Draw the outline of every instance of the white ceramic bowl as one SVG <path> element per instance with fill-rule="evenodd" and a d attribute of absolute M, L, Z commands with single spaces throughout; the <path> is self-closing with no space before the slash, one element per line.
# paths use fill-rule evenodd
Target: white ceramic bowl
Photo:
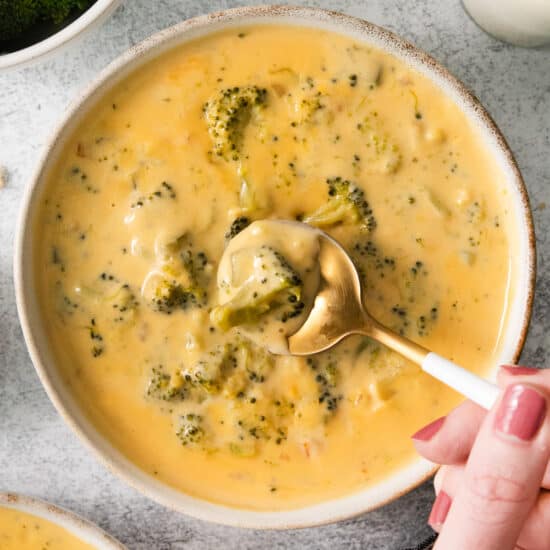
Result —
<path fill-rule="evenodd" d="M 103 22 L 116 8 L 119 4 L 121 0 L 97 0 L 89 9 L 71 23 L 57 32 L 42 40 L 25 48 L 6 54 L 0 54 L 0 69 L 15 67 L 20 67 L 31 64 L 35 61 L 48 55 L 66 46 L 71 41 L 82 38 L 86 33 Z"/>
<path fill-rule="evenodd" d="M 505 175 L 504 183 L 512 197 L 518 244 L 514 296 L 509 306 L 509 314 L 503 330 L 504 337 L 500 357 L 501 362 L 512 362 L 518 359 L 525 337 L 532 305 L 535 267 L 534 234 L 526 191 L 516 164 L 504 139 L 489 116 L 474 97 L 453 77 L 433 59 L 388 31 L 358 19 L 318 9 L 264 6 L 253 8 L 240 8 L 185 21 L 157 34 L 131 49 L 105 69 L 76 102 L 51 140 L 33 180 L 28 185 L 22 207 L 15 254 L 15 279 L 18 310 L 28 348 L 35 367 L 51 399 L 63 417 L 100 456 L 106 464 L 137 489 L 166 506 L 202 519 L 238 526 L 260 528 L 280 528 L 309 526 L 348 518 L 386 503 L 417 486 L 434 472 L 434 465 L 420 458 L 377 484 L 345 497 L 296 510 L 273 512 L 260 512 L 230 508 L 193 498 L 162 484 L 133 465 L 102 436 L 87 419 L 63 383 L 47 340 L 36 301 L 32 252 L 36 235 L 33 231 L 33 221 L 39 209 L 40 198 L 48 172 L 61 152 L 67 139 L 90 109 L 114 86 L 137 68 L 166 51 L 193 39 L 225 29 L 249 24 L 270 23 L 315 27 L 343 34 L 391 53 L 431 79 L 467 114 Z"/>
<path fill-rule="evenodd" d="M 98 527 L 90 522 L 73 513 L 54 505 L 35 498 L 25 496 L 12 493 L 0 493 L 0 507 L 10 508 L 42 518 L 63 528 L 82 541 L 91 545 L 98 550 L 126 550 L 124 546 Z"/>

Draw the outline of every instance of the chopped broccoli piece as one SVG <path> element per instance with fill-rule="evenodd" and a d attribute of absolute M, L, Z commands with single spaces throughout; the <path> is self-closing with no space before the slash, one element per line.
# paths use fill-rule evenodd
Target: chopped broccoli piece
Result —
<path fill-rule="evenodd" d="M 232 353 L 234 359 L 227 366 L 224 371 L 225 377 L 223 384 L 222 392 L 224 396 L 234 399 L 238 396 L 242 396 L 253 390 L 254 386 L 258 384 L 262 384 L 266 381 L 273 369 L 274 365 L 274 359 L 272 355 L 263 348 L 254 344 L 251 340 L 241 337 L 234 342 Z"/>
<path fill-rule="evenodd" d="M 192 240 L 188 234 L 184 234 L 175 241 L 168 244 L 165 249 L 165 253 L 172 258 L 178 258 L 191 280 L 202 286 L 208 284 L 210 276 L 211 267 L 205 253 L 201 251 L 195 252 Z"/>
<path fill-rule="evenodd" d="M 258 110 L 265 105 L 268 90 L 254 86 L 245 86 L 224 89 L 206 103 L 204 107 L 204 113 L 210 135 L 213 141 L 215 154 L 228 160 L 238 160 L 242 143 L 244 129 Z"/>
<path fill-rule="evenodd" d="M 314 358 L 314 357 L 308 358 L 307 362 L 314 373 L 319 392 L 318 403 L 326 408 L 328 413 L 334 413 L 338 407 L 338 403 L 343 397 L 335 393 L 336 388 L 338 383 L 339 375 L 337 364 L 332 358 L 331 354 L 322 354 Z"/>
<path fill-rule="evenodd" d="M 298 117 L 298 123 L 311 123 L 316 121 L 316 116 L 318 112 L 323 110 L 325 107 L 321 101 L 321 93 L 319 91 L 313 95 L 308 95 L 295 104 L 295 110 Z"/>
<path fill-rule="evenodd" d="M 92 356 L 96 358 L 103 354 L 105 350 L 104 339 L 98 328 L 95 318 L 91 318 L 90 322 L 90 326 L 86 327 L 89 331 L 90 338 L 93 343 L 91 349 Z"/>
<path fill-rule="evenodd" d="M 303 218 L 303 222 L 319 227 L 325 227 L 347 222 L 359 224 L 363 228 L 370 231 L 376 227 L 376 222 L 371 208 L 365 198 L 364 192 L 348 180 L 344 180 L 340 177 L 327 179 L 329 201 L 312 214 Z"/>
<path fill-rule="evenodd" d="M 115 313 L 114 322 L 126 322 L 134 320 L 139 303 L 134 293 L 128 284 L 122 284 L 114 294 L 108 297 L 108 298 L 112 304 L 112 308 Z"/>
<path fill-rule="evenodd" d="M 236 348 L 229 344 L 223 344 L 203 355 L 193 367 L 184 368 L 171 374 L 167 372 L 161 364 L 151 370 L 147 383 L 146 393 L 148 397 L 165 401 L 179 401 L 189 398 L 201 401 L 203 392 L 214 395 L 220 391 L 227 378 L 228 374 L 237 367 Z"/>
<path fill-rule="evenodd" d="M 226 240 L 229 241 L 246 228 L 251 222 L 250 218 L 243 216 L 238 216 L 232 223 L 228 231 L 225 235 Z"/>
<path fill-rule="evenodd" d="M 151 369 L 147 382 L 146 395 L 152 398 L 171 402 L 183 400 L 201 402 L 204 398 L 204 393 L 212 395 L 222 392 L 227 396 L 231 394 L 234 398 L 239 394 L 244 394 L 253 384 L 260 384 L 264 382 L 274 366 L 273 356 L 247 339 L 239 338 L 236 342 L 219 345 L 201 356 L 193 366 L 181 369 L 173 373 L 168 373 L 162 365 L 158 365 Z"/>
<path fill-rule="evenodd" d="M 159 364 L 153 368 L 146 386 L 146 394 L 149 398 L 158 399 L 166 403 L 165 411 L 175 414 L 174 432 L 184 446 L 199 445 L 211 451 L 229 449 L 238 456 L 252 456 L 258 451 L 257 444 L 259 440 L 271 441 L 279 446 L 286 441 L 295 413 L 295 405 L 284 396 L 285 391 L 266 397 L 264 387 L 275 367 L 274 356 L 248 339 L 240 337 L 218 346 L 201 357 L 194 366 L 172 373 Z M 212 402 L 221 402 L 229 403 L 237 416 L 229 415 L 223 435 L 214 437 L 210 430 L 208 411 Z M 320 405 L 318 411 L 326 416 L 326 408 L 330 406 L 320 383 L 319 388 Z M 334 381 L 327 375 L 327 387 Z"/>
<path fill-rule="evenodd" d="M 179 425 L 176 434 L 183 446 L 191 445 L 195 445 L 203 440 L 205 433 L 202 424 L 203 419 L 200 415 L 189 413 L 188 414 L 181 416 L 179 420 Z"/>
<path fill-rule="evenodd" d="M 149 277 L 146 292 L 150 299 L 151 306 L 156 310 L 163 313 L 170 314 L 178 310 L 185 310 L 196 307 L 203 307 L 207 301 L 207 286 L 209 282 L 212 268 L 205 253 L 201 251 L 195 253 L 192 242 L 188 235 L 184 235 L 166 246 L 161 251 L 161 261 L 160 268 Z"/>
<path fill-rule="evenodd" d="M 213 394 L 217 393 L 221 390 L 223 383 L 227 377 L 228 373 L 237 367 L 237 360 L 234 347 L 228 344 L 218 346 L 218 347 L 204 355 L 197 363 L 194 367 L 182 371 L 182 375 L 186 382 L 190 384 L 194 387 L 200 387 L 209 394 Z"/>
<path fill-rule="evenodd" d="M 13 39 L 27 30 L 39 21 L 50 21 L 56 24 L 61 24 L 69 15 L 74 10 L 83 10 L 91 4 L 93 0 L 0 0 L 0 41 Z"/>
<path fill-rule="evenodd" d="M 274 359 L 273 355 L 263 348 L 256 345 L 249 339 L 240 338 L 236 345 L 236 348 L 240 355 L 244 369 L 250 382 L 263 383 L 273 368 L 274 366 Z"/>
<path fill-rule="evenodd" d="M 384 255 L 377 245 L 371 239 L 370 235 L 363 234 L 358 241 L 349 246 L 349 250 L 350 256 L 356 267 L 362 281 L 366 288 L 372 288 L 374 278 L 383 279 L 396 269 L 396 261 L 395 257 Z"/>
<path fill-rule="evenodd" d="M 184 399 L 186 395 L 186 393 L 183 379 L 179 373 L 169 374 L 165 371 L 162 365 L 153 368 L 148 381 L 146 392 L 147 396 L 165 401 L 174 401 Z"/>
<path fill-rule="evenodd" d="M 177 310 L 184 310 L 194 307 L 200 307 L 206 303 L 206 294 L 202 289 L 196 288 L 185 288 L 175 280 L 161 279 L 157 285 L 152 303 L 153 307 L 159 312 L 163 313 L 170 314 Z"/>
<path fill-rule="evenodd" d="M 102 324 L 114 322 L 114 323 L 131 325 L 138 313 L 140 304 L 135 292 L 129 284 L 121 282 L 119 278 L 112 274 L 104 271 L 91 281 L 85 281 L 75 286 L 74 292 L 78 298 L 78 305 L 83 311 L 87 310 L 90 306 L 101 305 L 98 314 Z M 70 312 L 73 302 L 69 297 L 65 297 L 64 302 Z"/>
<path fill-rule="evenodd" d="M 301 314 L 305 306 L 301 299 L 303 283 L 300 277 L 283 256 L 278 252 L 267 246 L 262 246 L 254 252 L 253 262 L 255 269 L 254 274 L 242 285 L 233 298 L 226 303 L 215 307 L 211 314 L 212 321 L 223 330 L 227 330 L 235 326 L 257 323 L 266 313 L 277 310 L 279 320 L 284 322 Z"/>
<path fill-rule="evenodd" d="M 38 20 L 38 12 L 35 0 L 0 0 L 0 40 L 8 40 L 15 37 L 33 25 Z"/>
<path fill-rule="evenodd" d="M 63 22 L 73 10 L 82 10 L 86 8 L 91 4 L 93 0 L 37 0 L 37 5 L 40 17 L 46 20 L 50 20 L 57 24 Z"/>

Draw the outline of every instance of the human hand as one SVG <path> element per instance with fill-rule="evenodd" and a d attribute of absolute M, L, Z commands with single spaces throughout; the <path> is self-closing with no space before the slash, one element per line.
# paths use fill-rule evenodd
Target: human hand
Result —
<path fill-rule="evenodd" d="M 499 369 L 498 384 L 505 390 L 489 413 L 469 400 L 446 416 L 428 425 L 412 436 L 414 444 L 420 454 L 432 461 L 443 465 L 435 477 L 434 484 L 437 496 L 428 522 L 439 534 L 435 550 L 550 550 L 550 449 L 550 415 L 547 407 L 550 402 L 550 369 L 546 370 L 506 366 Z"/>

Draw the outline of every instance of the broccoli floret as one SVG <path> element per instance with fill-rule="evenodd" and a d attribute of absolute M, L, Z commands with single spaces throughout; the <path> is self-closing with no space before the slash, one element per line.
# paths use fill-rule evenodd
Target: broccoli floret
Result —
<path fill-rule="evenodd" d="M 332 358 L 330 354 L 323 354 L 316 357 L 312 357 L 308 358 L 307 362 L 313 372 L 318 388 L 319 395 L 318 400 L 319 405 L 325 407 L 328 413 L 335 413 L 342 396 L 336 393 L 336 388 L 338 383 L 339 375 L 337 364 Z"/>
<path fill-rule="evenodd" d="M 202 307 L 206 302 L 206 294 L 204 290 L 199 288 L 186 288 L 173 279 L 161 279 L 157 284 L 152 302 L 153 308 L 162 313 L 171 314 L 177 310 L 184 310 L 194 307 Z"/>
<path fill-rule="evenodd" d="M 370 231 L 376 227 L 376 222 L 371 208 L 365 198 L 364 192 L 351 182 L 340 177 L 327 179 L 329 201 L 312 214 L 303 218 L 303 222 L 319 227 L 325 227 L 343 223 L 350 223 L 359 224 L 363 228 Z"/>
<path fill-rule="evenodd" d="M 55 24 L 59 24 L 63 22 L 73 10 L 83 10 L 91 4 L 93 0 L 0 0 L 0 41 L 13 39 L 40 21 L 50 21 Z"/>
<path fill-rule="evenodd" d="M 89 331 L 89 335 L 92 342 L 91 352 L 92 356 L 96 358 L 103 354 L 104 350 L 105 352 L 104 338 L 99 329 L 96 322 L 95 318 L 91 318 L 90 324 L 87 328 Z"/>
<path fill-rule="evenodd" d="M 148 279 L 145 292 L 148 296 L 152 307 L 159 312 L 170 314 L 178 310 L 185 310 L 196 307 L 203 307 L 207 302 L 207 286 L 211 277 L 212 267 L 203 251 L 195 252 L 192 242 L 188 235 L 184 235 L 162 249 L 160 267 Z"/>
<path fill-rule="evenodd" d="M 222 392 L 226 396 L 230 395 L 234 397 L 248 390 L 251 384 L 259 384 L 264 382 L 274 366 L 273 356 L 247 339 L 241 337 L 236 341 L 219 345 L 205 354 L 192 366 L 181 370 L 178 377 L 168 377 L 162 371 L 157 374 L 164 376 L 159 380 L 164 395 L 169 388 L 178 389 L 176 393 L 168 392 L 169 399 L 189 397 L 203 400 L 205 392 L 212 395 Z M 158 376 L 148 386 L 152 388 L 159 386 L 157 380 Z"/>
<path fill-rule="evenodd" d="M 111 273 L 104 271 L 91 281 L 86 280 L 78 283 L 74 288 L 74 293 L 79 301 L 74 301 L 68 296 L 63 296 L 63 302 L 69 312 L 80 308 L 83 312 L 100 304 L 100 309 L 97 313 L 102 325 L 113 322 L 120 325 L 131 325 L 138 315 L 140 305 L 139 300 L 131 286 L 127 283 L 123 283 L 119 278 Z"/>
<path fill-rule="evenodd" d="M 185 370 L 182 375 L 190 386 L 201 390 L 197 396 L 200 400 L 203 396 L 202 392 L 213 394 L 221 393 L 224 397 L 233 399 L 244 396 L 251 391 L 255 385 L 264 383 L 274 368 L 274 357 L 263 348 L 256 345 L 251 341 L 241 336 L 230 344 L 218 347 L 200 359 L 194 368 Z"/>
<path fill-rule="evenodd" d="M 201 251 L 196 252 L 191 238 L 188 234 L 184 234 L 175 241 L 168 244 L 164 250 L 164 254 L 171 259 L 178 259 L 191 280 L 197 284 L 203 286 L 208 284 L 211 272 L 211 266 L 205 253 Z"/>
<path fill-rule="evenodd" d="M 204 105 L 204 113 L 210 135 L 213 141 L 215 154 L 228 160 L 238 160 L 243 138 L 244 129 L 256 112 L 266 104 L 267 90 L 256 86 L 231 87 L 221 91 Z"/>
<path fill-rule="evenodd" d="M 35 0 L 0 0 L 0 41 L 12 39 L 33 25 L 38 20 L 38 12 Z"/>
<path fill-rule="evenodd" d="M 298 116 L 298 123 L 302 123 L 315 122 L 317 113 L 326 107 L 321 102 L 321 95 L 319 91 L 314 95 L 310 95 L 301 99 L 295 108 Z"/>
<path fill-rule="evenodd" d="M 128 284 L 122 284 L 109 299 L 112 303 L 112 308 L 115 315 L 114 320 L 116 322 L 128 322 L 134 320 L 139 304 L 138 300 L 131 288 Z"/>
<path fill-rule="evenodd" d="M 162 365 L 158 365 L 152 369 L 147 385 L 146 392 L 147 396 L 165 401 L 174 401 L 184 399 L 186 395 L 186 393 L 183 379 L 179 373 L 169 374 L 165 371 Z"/>
<path fill-rule="evenodd" d="M 229 241 L 246 228 L 251 222 L 250 218 L 243 216 L 238 216 L 232 223 L 228 231 L 225 235 L 226 241 Z"/>
<path fill-rule="evenodd" d="M 193 387 L 199 387 L 211 395 L 219 392 L 229 372 L 237 367 L 237 360 L 234 347 L 229 344 L 225 344 L 217 347 L 203 356 L 194 367 L 183 370 L 182 375 L 185 381 Z"/>
<path fill-rule="evenodd" d="M 52 21 L 56 24 L 63 22 L 73 10 L 83 10 L 91 4 L 93 0 L 37 0 L 40 17 L 43 19 Z"/>
<path fill-rule="evenodd" d="M 239 357 L 247 375 L 248 381 L 255 383 L 263 383 L 269 375 L 274 366 L 274 359 L 273 355 L 263 348 L 256 345 L 249 339 L 241 338 L 237 342 L 235 346 L 239 354 Z"/>
<path fill-rule="evenodd" d="M 192 367 L 183 368 L 170 374 L 165 369 L 161 364 L 152 368 L 147 381 L 146 395 L 152 398 L 172 402 L 186 399 L 200 402 L 204 397 L 204 392 L 211 394 L 218 394 L 227 382 L 228 377 L 232 374 L 242 365 L 242 371 L 247 373 L 248 365 L 248 357 L 240 358 L 236 356 L 246 350 L 249 354 L 254 351 L 240 344 L 233 345 L 228 343 L 220 345 L 204 354 Z M 261 359 L 261 355 L 257 353 L 250 356 L 256 359 Z"/>
<path fill-rule="evenodd" d="M 213 308 L 211 315 L 213 322 L 223 330 L 229 330 L 231 327 L 257 323 L 261 317 L 270 312 L 277 310 L 278 314 L 278 320 L 284 322 L 301 314 L 305 306 L 301 300 L 303 285 L 301 278 L 288 262 L 280 253 L 268 246 L 261 246 L 254 254 L 253 262 L 254 268 L 254 273 L 238 291 L 233 298 L 226 303 Z"/>
<path fill-rule="evenodd" d="M 179 418 L 179 425 L 176 434 L 183 446 L 191 445 L 195 445 L 203 440 L 205 433 L 202 424 L 203 419 L 200 415 L 189 413 Z"/>

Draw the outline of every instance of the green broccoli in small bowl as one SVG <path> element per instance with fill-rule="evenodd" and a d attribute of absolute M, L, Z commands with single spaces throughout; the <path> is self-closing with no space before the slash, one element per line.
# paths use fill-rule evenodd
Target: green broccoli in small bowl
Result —
<path fill-rule="evenodd" d="M 54 34 L 77 18 L 97 0 L 0 0 L 0 53 L 10 53 L 25 48 L 43 40 Z"/>

